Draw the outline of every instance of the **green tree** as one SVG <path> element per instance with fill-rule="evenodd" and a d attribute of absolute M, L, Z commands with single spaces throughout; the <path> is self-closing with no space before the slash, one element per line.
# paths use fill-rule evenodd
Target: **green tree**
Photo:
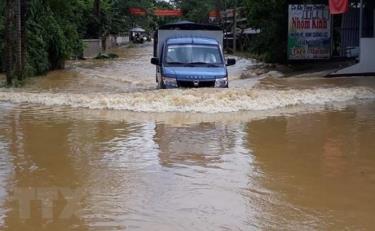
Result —
<path fill-rule="evenodd" d="M 286 60 L 287 37 L 288 13 L 288 4 L 287 0 L 266 0 L 262 1 L 252 0 L 245 0 L 245 5 L 247 12 L 248 21 L 250 26 L 261 30 L 261 32 L 251 44 L 249 51 L 261 56 L 261 58 L 268 62 L 285 62 Z"/>
<path fill-rule="evenodd" d="M 207 23 L 208 21 L 208 14 L 211 10 L 215 9 L 218 1 L 212 0 L 200 1 L 202 0 L 176 0 L 175 3 L 178 8 L 181 8 L 184 14 L 184 18 L 188 20 L 190 20 L 197 23 Z"/>
<path fill-rule="evenodd" d="M 27 23 L 27 29 L 29 45 L 28 48 L 28 61 L 31 74 L 36 75 L 44 73 L 49 70 L 63 68 L 66 60 L 72 56 L 78 55 L 82 50 L 82 46 L 79 34 L 77 30 L 77 26 L 75 22 L 79 22 L 77 16 L 80 14 L 73 13 L 78 1 L 70 0 L 63 1 L 51 0 L 32 0 L 30 6 Z"/>
<path fill-rule="evenodd" d="M 109 34 L 120 34 L 127 31 L 132 27 L 138 25 L 149 30 L 156 28 L 158 25 L 166 23 L 176 19 L 168 17 L 157 17 L 153 15 L 154 8 L 172 9 L 177 6 L 164 1 L 150 0 L 34 0 L 0 0 L 0 69 L 5 70 L 5 66 L 14 67 L 17 63 L 21 64 L 23 76 L 27 75 L 31 76 L 43 74 L 53 69 L 63 68 L 66 59 L 81 55 L 83 48 L 81 39 L 86 38 L 94 38 L 105 37 Z M 132 16 L 129 12 L 129 7 L 137 7 L 145 9 L 147 12 L 146 16 Z M 15 19 L 16 12 L 21 15 L 21 26 Z M 212 7 L 209 3 L 204 13 L 205 17 L 199 21 L 206 20 L 207 10 Z M 21 3 L 20 13 L 16 11 L 15 3 Z M 15 68 L 7 68 L 9 74 L 15 74 Z M 21 33 L 21 49 L 19 49 L 20 44 L 17 39 Z M 201 13 L 191 12 L 191 15 L 197 15 Z"/>

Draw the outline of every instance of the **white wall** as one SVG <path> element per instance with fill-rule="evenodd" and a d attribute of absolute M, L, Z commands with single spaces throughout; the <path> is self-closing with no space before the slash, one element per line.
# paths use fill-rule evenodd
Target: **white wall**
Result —
<path fill-rule="evenodd" d="M 352 75 L 371 74 L 375 74 L 375 38 L 363 38 L 361 39 L 360 50 L 360 61 L 359 63 L 344 69 L 338 71 L 334 73 L 331 74 L 334 75 Z"/>
<path fill-rule="evenodd" d="M 101 40 L 99 39 L 86 39 L 84 40 L 83 41 L 84 45 L 84 49 L 83 56 L 86 58 L 93 58 L 97 56 L 101 51 L 102 53 L 102 47 Z M 129 37 L 127 36 L 117 36 L 109 35 L 106 41 L 106 45 L 107 49 L 109 49 L 117 47 L 128 43 L 129 41 Z"/>
<path fill-rule="evenodd" d="M 86 58 L 93 58 L 97 56 L 101 51 L 101 40 L 99 39 L 85 39 L 84 41 L 83 39 L 84 49 L 83 56 Z"/>

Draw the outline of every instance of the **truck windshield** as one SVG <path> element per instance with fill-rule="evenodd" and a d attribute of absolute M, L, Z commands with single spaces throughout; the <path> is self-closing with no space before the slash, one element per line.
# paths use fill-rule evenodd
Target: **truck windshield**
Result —
<path fill-rule="evenodd" d="M 189 44 L 184 45 L 169 45 L 166 54 L 166 63 L 170 65 L 187 65 L 191 64 L 204 65 L 218 65 L 223 64 L 223 62 L 219 47 L 217 46 L 201 45 Z"/>

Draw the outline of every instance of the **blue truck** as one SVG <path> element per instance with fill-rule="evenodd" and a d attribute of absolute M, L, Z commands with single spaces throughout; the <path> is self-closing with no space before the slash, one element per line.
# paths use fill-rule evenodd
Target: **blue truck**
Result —
<path fill-rule="evenodd" d="M 155 34 L 154 39 L 154 56 L 151 60 L 152 64 L 156 65 L 156 80 L 159 89 L 183 87 L 205 87 L 228 88 L 228 73 L 227 66 L 235 65 L 236 59 L 225 59 L 223 51 L 223 31 L 220 27 L 213 25 L 205 25 L 184 21 L 176 23 L 161 26 Z"/>

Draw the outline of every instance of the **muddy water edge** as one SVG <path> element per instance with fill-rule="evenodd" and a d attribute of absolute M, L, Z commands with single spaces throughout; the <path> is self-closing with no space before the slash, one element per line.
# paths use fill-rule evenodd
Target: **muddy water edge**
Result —
<path fill-rule="evenodd" d="M 232 69 L 232 87 L 227 90 L 202 89 L 155 91 L 154 67 L 148 64 L 152 46 L 146 45 L 138 48 L 123 48 L 116 50 L 120 58 L 114 61 L 82 61 L 70 63 L 68 70 L 53 72 L 44 77 L 32 79 L 21 89 L 0 91 L 0 230 L 205 230 L 372 230 L 375 226 L 375 204 L 372 199 L 375 192 L 375 79 L 371 77 L 332 79 L 240 79 L 240 73 L 253 63 L 249 60 L 240 60 L 238 66 Z M 161 95 L 163 99 L 154 99 Z"/>

